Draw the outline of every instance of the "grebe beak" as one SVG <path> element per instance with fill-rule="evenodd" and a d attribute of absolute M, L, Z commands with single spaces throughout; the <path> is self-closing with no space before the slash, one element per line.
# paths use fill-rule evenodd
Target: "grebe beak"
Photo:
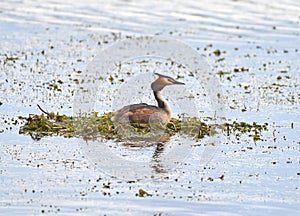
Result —
<path fill-rule="evenodd" d="M 185 83 L 174 80 L 173 83 L 173 84 L 184 85 L 185 85 Z"/>

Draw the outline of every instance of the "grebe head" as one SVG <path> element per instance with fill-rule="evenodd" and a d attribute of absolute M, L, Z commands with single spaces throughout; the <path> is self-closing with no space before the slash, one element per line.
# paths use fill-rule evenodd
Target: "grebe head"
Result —
<path fill-rule="evenodd" d="M 168 76 L 163 75 L 156 73 L 153 74 L 160 76 L 151 84 L 151 89 L 155 92 L 161 91 L 165 86 L 177 84 L 181 85 L 185 85 L 186 84 L 178 81 L 177 81 L 174 79 Z"/>

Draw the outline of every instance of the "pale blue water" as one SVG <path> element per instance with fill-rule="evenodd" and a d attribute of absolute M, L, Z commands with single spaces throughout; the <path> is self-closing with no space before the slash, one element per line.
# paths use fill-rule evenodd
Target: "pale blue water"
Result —
<path fill-rule="evenodd" d="M 300 96 L 299 24 L 300 4 L 296 1 L 186 1 L 109 1 L 27 1 L 0 1 L 0 103 L 0 205 L 0 215 L 29 215 L 50 214 L 77 215 L 298 215 L 300 199 L 300 169 L 299 150 L 300 116 L 299 112 Z M 94 165 L 85 148 L 76 138 L 48 137 L 36 142 L 26 135 L 18 135 L 19 125 L 12 124 L 17 117 L 40 112 L 36 107 L 37 103 L 48 110 L 53 110 L 72 115 L 74 91 L 77 87 L 76 80 L 101 48 L 107 47 L 128 36 L 151 35 L 156 34 L 177 39 L 189 45 L 205 56 L 214 73 L 222 70 L 226 74 L 219 78 L 226 101 L 226 119 L 250 122 L 269 123 L 269 131 L 263 133 L 262 140 L 255 143 L 250 136 L 242 136 L 238 139 L 234 136 L 226 137 L 218 147 L 205 168 L 200 163 L 208 138 L 204 139 L 191 149 L 183 165 L 159 178 L 129 182 L 123 179 L 117 179 Z M 151 157 L 155 148 L 133 149 L 116 146 L 112 153 L 123 155 L 131 160 Z M 107 103 L 101 109 L 108 111 L 111 106 L 111 96 L 107 96 L 107 92 L 102 92 L 100 97 L 108 97 Z M 141 187 L 153 196 L 141 198 L 135 195 Z M 48 85 L 59 80 L 63 81 L 59 86 L 62 92 L 55 90 Z M 205 111 L 205 98 L 195 98 L 199 105 Z M 217 49 L 227 52 L 216 58 L 212 52 Z M 233 72 L 235 67 L 250 69 L 245 72 Z M 14 62 L 5 60 L 6 55 L 19 58 Z M 147 94 L 142 100 L 150 103 L 152 96 Z M 108 89 L 117 87 L 105 82 Z"/>

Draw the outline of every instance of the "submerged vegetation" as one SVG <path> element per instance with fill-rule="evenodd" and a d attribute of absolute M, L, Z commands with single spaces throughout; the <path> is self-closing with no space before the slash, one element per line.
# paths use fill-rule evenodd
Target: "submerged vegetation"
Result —
<path fill-rule="evenodd" d="M 237 122 L 217 124 L 212 124 L 206 123 L 197 118 L 173 118 L 165 125 L 159 123 L 151 124 L 140 124 L 136 123 L 124 124 L 119 124 L 113 123 L 110 119 L 112 115 L 111 112 L 100 115 L 96 112 L 94 112 L 88 115 L 77 117 L 71 117 L 57 113 L 44 111 L 40 106 L 38 106 L 42 113 L 43 114 L 32 114 L 27 117 L 20 117 L 24 120 L 24 124 L 20 129 L 20 134 L 29 134 L 34 139 L 40 139 L 46 136 L 62 136 L 70 138 L 73 137 L 81 137 L 85 139 L 94 139 L 100 137 L 104 139 L 113 139 L 118 140 L 130 137 L 139 137 L 146 138 L 157 137 L 157 135 L 162 135 L 170 137 L 178 133 L 195 139 L 199 139 L 219 133 L 225 133 L 228 137 L 232 134 L 239 136 L 242 134 L 247 134 L 252 137 L 254 141 L 260 140 L 261 134 L 262 131 L 267 129 L 267 123 L 261 125 L 255 122 L 251 124 L 243 122 Z"/>

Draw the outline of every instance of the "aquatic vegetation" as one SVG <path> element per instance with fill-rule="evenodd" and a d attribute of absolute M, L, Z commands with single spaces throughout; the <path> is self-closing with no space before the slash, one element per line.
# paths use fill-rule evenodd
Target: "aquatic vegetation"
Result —
<path fill-rule="evenodd" d="M 221 51 L 218 49 L 217 49 L 213 52 L 215 56 L 219 57 L 221 55 Z"/>
<path fill-rule="evenodd" d="M 232 134 L 240 135 L 241 134 L 247 134 L 252 137 L 254 141 L 260 140 L 262 130 L 267 130 L 267 123 L 261 125 L 255 122 L 251 124 L 244 122 L 236 122 L 220 124 L 221 125 L 206 123 L 198 118 L 173 118 L 166 124 L 159 123 L 149 124 L 133 123 L 127 124 L 115 123 L 111 121 L 112 112 L 99 115 L 96 111 L 88 115 L 77 117 L 71 117 L 52 112 L 48 113 L 39 107 L 43 114 L 32 114 L 27 117 L 19 117 L 24 120 L 24 125 L 21 126 L 19 133 L 31 135 L 33 139 L 39 139 L 45 136 L 63 136 L 68 138 L 73 137 L 81 137 L 85 139 L 94 139 L 100 137 L 106 139 L 121 139 L 125 137 L 140 137 L 149 138 L 157 136 L 157 131 L 163 131 L 163 135 L 170 137 L 178 133 L 191 137 L 197 140 L 220 132 L 224 133 L 228 136 Z"/>
<path fill-rule="evenodd" d="M 33 139 L 37 139 L 37 140 L 45 136 L 58 136 L 73 137 L 74 135 L 74 122 L 72 118 L 65 115 L 60 115 L 59 113 L 49 112 L 51 113 L 38 115 L 33 114 L 26 118 L 24 117 L 18 117 L 21 119 L 25 120 L 25 124 L 20 128 L 19 133 L 22 134 L 27 134 L 31 135 Z"/>
<path fill-rule="evenodd" d="M 150 194 L 144 190 L 143 189 L 139 189 L 138 191 L 139 192 L 135 194 L 137 195 L 135 196 L 140 197 L 153 196 Z"/>

